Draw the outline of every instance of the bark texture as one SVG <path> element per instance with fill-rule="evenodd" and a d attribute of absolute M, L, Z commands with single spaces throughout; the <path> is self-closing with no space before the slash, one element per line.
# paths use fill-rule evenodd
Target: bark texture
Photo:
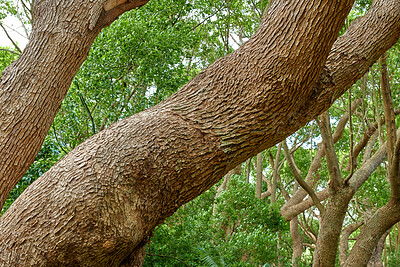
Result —
<path fill-rule="evenodd" d="M 354 82 L 365 73 L 372 63 L 398 40 L 400 33 L 399 0 L 376 1 L 372 10 L 357 28 L 351 28 L 333 44 L 354 1 L 350 0 L 292 1 L 285 0 L 273 2 L 256 34 L 236 52 L 219 60 L 202 72 L 172 97 L 155 107 L 119 122 L 89 139 L 71 152 L 26 190 L 0 220 L 0 265 L 91 266 L 118 266 L 134 261 L 131 255 L 137 255 L 150 232 L 177 208 L 208 189 L 233 167 L 259 152 L 279 142 L 324 110 Z M 84 58 L 97 32 L 124 11 L 146 1 L 128 1 L 106 13 L 103 8 L 105 1 L 65 1 L 44 0 L 36 2 L 34 28 L 31 42 L 19 60 L 10 67 L 1 79 L 1 101 L 15 101 L 0 110 L 5 122 L 1 126 L 1 153 L 5 153 L 8 163 L 0 166 L 4 193 L 14 178 L 21 175 L 33 159 L 41 144 L 68 86 Z M 35 103 L 44 110 L 36 111 L 29 103 Z M 44 125 L 35 131 L 35 125 Z M 9 167 L 19 174 L 9 172 Z M 60 41 L 57 34 L 65 38 Z"/>

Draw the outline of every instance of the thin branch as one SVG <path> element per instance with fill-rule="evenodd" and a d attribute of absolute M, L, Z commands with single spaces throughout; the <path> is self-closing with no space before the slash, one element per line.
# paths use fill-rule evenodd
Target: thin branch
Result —
<path fill-rule="evenodd" d="M 321 114 L 321 121 L 319 124 L 320 131 L 323 139 L 324 147 L 328 169 L 330 176 L 330 182 L 329 187 L 335 191 L 341 186 L 343 181 L 340 171 L 337 156 L 335 152 L 334 143 L 331 132 L 329 112 L 325 110 L 325 112 Z"/>
<path fill-rule="evenodd" d="M 349 160 L 350 166 L 350 172 L 346 180 L 350 179 L 354 172 L 355 164 L 353 163 L 357 160 L 355 160 L 353 155 L 354 147 L 354 141 L 352 119 L 351 97 L 351 87 L 350 87 L 348 92 L 349 96 L 349 121 L 350 139 L 350 156 Z"/>
<path fill-rule="evenodd" d="M 250 167 L 252 166 L 250 166 L 252 158 L 250 157 L 246 162 L 246 171 L 245 176 L 246 174 L 246 183 L 249 183 L 250 175 Z"/>
<path fill-rule="evenodd" d="M 0 26 L 3 30 L 10 41 L 11 41 L 14 46 L 19 52 L 20 53 L 22 53 L 22 51 L 14 41 L 8 33 L 8 31 L 7 31 L 2 23 L 0 23 Z"/>
<path fill-rule="evenodd" d="M 392 161 L 393 148 L 396 142 L 396 135 L 395 118 L 392 98 L 390 89 L 389 80 L 387 69 L 386 58 L 386 52 L 381 57 L 379 61 L 381 65 L 381 73 L 380 80 L 382 96 L 384 110 L 386 127 L 387 131 L 387 143 L 388 149 L 387 154 L 388 152 L 389 165 Z"/>
<path fill-rule="evenodd" d="M 378 130 L 378 122 L 382 124 L 381 125 L 385 124 L 385 120 L 386 119 L 382 118 L 376 122 L 369 126 L 368 128 L 364 133 L 360 140 L 356 145 L 353 151 L 353 158 L 356 159 L 360 153 L 367 145 L 371 137 L 375 135 L 377 128 Z M 398 109 L 397 108 L 394 112 L 395 117 L 396 116 L 400 114 L 400 110 Z M 350 170 L 350 164 L 347 164 L 346 169 L 346 170 Z M 357 161 L 355 161 L 354 164 L 357 164 Z M 364 151 L 364 158 L 365 156 L 366 155 Z M 367 157 L 363 162 L 368 159 Z"/>
<path fill-rule="evenodd" d="M 262 163 L 263 163 L 262 152 L 261 152 L 257 154 L 257 160 L 256 177 L 256 183 L 255 194 L 256 198 L 257 198 L 261 199 L 262 183 L 262 170 L 263 172 Z"/>
<path fill-rule="evenodd" d="M 69 154 L 68 153 L 64 148 L 58 138 L 57 139 L 56 130 L 54 124 L 54 122 L 52 125 L 54 136 L 56 140 L 56 141 L 61 149 L 65 154 Z"/>
<path fill-rule="evenodd" d="M 392 194 L 392 198 L 399 200 L 400 198 L 400 178 L 399 161 L 400 143 L 398 139 L 396 142 L 395 113 L 394 115 L 393 101 L 392 99 L 386 60 L 386 52 L 380 58 L 379 62 L 381 65 L 381 73 L 380 80 L 383 104 L 385 117 L 387 136 L 387 148 L 389 167 L 389 177 L 391 188 Z"/>
<path fill-rule="evenodd" d="M 302 178 L 300 174 L 297 170 L 293 159 L 288 148 L 286 141 L 283 141 L 283 147 L 285 156 L 289 166 L 296 180 L 303 189 L 309 194 L 313 201 L 316 206 L 320 212 L 321 216 L 325 213 L 325 209 L 320 202 L 320 201 L 314 191 Z"/>
<path fill-rule="evenodd" d="M 222 7 L 222 6 L 213 13 L 204 19 L 199 23 L 192 28 L 192 32 L 194 30 L 201 25 L 203 25 L 205 21 L 206 21 L 216 14 L 221 11 Z"/>
<path fill-rule="evenodd" d="M 386 159 L 387 155 L 387 146 L 386 142 L 381 145 L 381 146 L 374 154 L 371 158 L 364 163 L 356 172 L 346 183 L 348 182 L 355 192 L 356 191 L 357 191 L 359 187 L 363 184 L 377 167 Z M 399 138 L 400 132 L 400 126 L 397 131 L 397 138 Z"/>
<path fill-rule="evenodd" d="M 27 37 L 29 36 L 28 30 L 25 25 L 23 18 L 22 19 L 20 12 L 19 14 L 18 9 L 16 13 L 17 18 L 21 24 L 22 27 Z M 24 6 L 25 6 L 25 3 L 21 0 L 20 1 L 23 5 Z M 24 7 L 22 9 L 24 10 L 25 15 L 27 14 Z M 17 7 L 19 10 L 18 6 L 17 4 Z"/>
<path fill-rule="evenodd" d="M 95 125 L 93 117 L 90 111 L 82 94 L 80 91 L 78 82 L 75 79 L 75 84 L 79 92 L 79 97 L 82 104 L 91 121 L 92 125 L 92 129 L 93 135 L 96 134 Z"/>
<path fill-rule="evenodd" d="M 19 56 L 21 54 L 19 53 L 8 49 L 2 48 L 0 48 L 0 51 L 5 51 Z"/>
<path fill-rule="evenodd" d="M 273 178 L 271 190 L 271 203 L 275 203 L 276 199 L 276 194 L 278 177 L 279 173 L 278 173 L 281 166 L 280 166 L 279 162 L 281 151 L 282 146 L 282 142 L 278 144 L 277 152 L 274 163 Z M 282 162 L 281 162 L 282 164 L 284 163 Z"/>

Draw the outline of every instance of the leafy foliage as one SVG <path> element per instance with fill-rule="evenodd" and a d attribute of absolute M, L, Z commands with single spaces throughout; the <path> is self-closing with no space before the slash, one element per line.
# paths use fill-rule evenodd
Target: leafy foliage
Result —
<path fill-rule="evenodd" d="M 157 228 L 151 240 L 150 249 L 151 253 L 166 255 L 172 255 L 179 258 L 189 264 L 195 266 L 254 266 L 268 262 L 276 262 L 276 252 L 277 232 L 288 230 L 276 207 L 263 200 L 256 199 L 254 195 L 255 189 L 254 185 L 245 183 L 243 177 L 237 176 L 229 182 L 228 189 L 222 193 L 218 199 L 214 199 L 216 189 L 211 189 L 193 201 L 181 208 L 162 225 Z M 172 266 L 172 262 L 168 263 L 163 259 L 148 256 L 144 266 Z M 213 214 L 214 202 L 217 206 L 215 214 Z"/>
<path fill-rule="evenodd" d="M 0 48 L 0 76 L 1 78 L 1 74 L 6 67 L 10 65 L 12 61 L 14 61 L 17 57 L 18 56 L 7 51 L 1 50 L 1 46 Z M 12 49 L 8 47 L 4 47 L 4 49 L 11 50 L 12 52 Z"/>

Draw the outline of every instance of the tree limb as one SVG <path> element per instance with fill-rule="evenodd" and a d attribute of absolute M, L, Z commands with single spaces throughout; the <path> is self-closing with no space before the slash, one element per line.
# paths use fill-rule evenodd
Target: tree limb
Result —
<path fill-rule="evenodd" d="M 16 55 L 20 55 L 20 53 L 7 49 L 3 48 L 0 48 L 1 51 L 5 51 Z"/>
<path fill-rule="evenodd" d="M 326 159 L 330 176 L 330 181 L 329 186 L 333 191 L 337 191 L 338 188 L 342 186 L 342 179 L 338 161 L 334 146 L 334 144 L 331 132 L 330 123 L 330 119 L 328 111 L 325 111 L 321 116 L 321 121 L 319 124 L 320 130 L 323 140 L 324 148 L 326 156 Z"/>
<path fill-rule="evenodd" d="M 340 239 L 339 252 L 339 260 L 341 265 L 345 265 L 344 264 L 347 258 L 348 246 L 348 241 L 351 234 L 364 224 L 362 221 L 360 222 L 353 223 L 349 225 L 342 230 L 342 234 Z"/>
<path fill-rule="evenodd" d="M 22 51 L 19 47 L 14 41 L 11 37 L 8 32 L 5 28 L 3 24 L 0 21 L 0 26 L 3 30 L 5 33 L 7 37 L 12 43 L 16 50 L 18 50 L 19 53 L 22 53 Z"/>
<path fill-rule="evenodd" d="M 314 191 L 302 178 L 300 174 L 296 169 L 294 161 L 290 152 L 287 145 L 286 141 L 283 141 L 283 147 L 286 159 L 293 175 L 299 184 L 310 196 L 320 212 L 321 216 L 324 214 L 325 210 L 317 196 Z"/>

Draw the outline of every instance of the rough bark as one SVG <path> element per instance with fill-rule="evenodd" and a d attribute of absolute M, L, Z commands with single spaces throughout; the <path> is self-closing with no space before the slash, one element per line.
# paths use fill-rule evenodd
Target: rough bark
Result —
<path fill-rule="evenodd" d="M 380 239 L 385 233 L 389 229 L 396 223 L 400 220 L 400 205 L 391 199 L 388 204 L 381 208 L 368 220 L 358 236 L 355 244 L 349 254 L 345 264 L 342 266 L 347 267 L 352 266 L 356 267 L 361 266 L 367 266 L 371 256 L 374 249 L 377 245 Z"/>
<path fill-rule="evenodd" d="M 76 148 L 27 189 L 0 220 L 0 263 L 11 265 L 59 265 L 118 266 L 124 263 L 140 246 L 153 229 L 180 206 L 206 190 L 237 164 L 282 140 L 331 105 L 332 101 L 357 80 L 380 55 L 398 40 L 400 32 L 399 1 L 376 1 L 372 10 L 361 22 L 361 27 L 351 28 L 333 44 L 353 3 L 349 0 L 333 1 L 286 1 L 275 1 L 269 9 L 259 29 L 251 39 L 234 53 L 219 60 L 201 73 L 168 100 L 151 109 L 121 121 L 94 136 Z M 73 1 L 56 1 L 67 6 L 61 7 L 51 0 L 36 1 L 33 38 L 22 56 L 1 78 L 1 101 L 7 100 L 9 94 L 19 91 L 18 80 L 23 81 L 27 96 L 38 97 L 35 102 L 22 99 L 16 105 L 2 108 L 7 124 L 0 127 L 9 129 L 1 137 L 1 144 L 11 141 L 5 137 L 17 132 L 16 123 L 21 130 L 33 129 L 35 125 L 50 125 L 59 104 L 55 104 L 52 97 L 62 98 L 79 65 L 83 60 L 97 31 L 134 3 L 142 2 L 126 2 L 120 7 L 107 12 L 91 7 L 101 2 L 80 1 L 83 9 Z M 19 114 L 37 114 L 26 103 L 37 103 L 39 107 L 54 110 L 41 116 L 32 116 L 33 120 L 21 118 L 6 111 L 20 108 Z M 9 163 L 23 165 L 21 161 L 32 161 L 45 135 L 29 136 L 22 135 L 21 140 L 39 140 L 35 151 Z M 66 39 L 60 44 L 57 38 L 57 30 L 76 26 L 82 27 L 75 31 L 61 31 Z M 46 65 L 36 60 L 47 50 L 52 51 Z M 92 14 L 90 20 L 82 18 L 87 23 L 79 23 L 74 15 Z M 77 61 L 70 65 L 61 63 L 67 53 Z M 17 155 L 28 147 L 16 147 L 9 144 L 9 150 Z M 55 21 L 54 32 L 45 31 L 51 21 Z M 65 13 L 65 19 L 52 19 L 60 13 Z M 77 45 L 59 50 L 66 43 Z M 46 77 L 37 78 L 41 71 L 47 73 Z M 27 76 L 30 63 L 35 66 Z M 5 175 L 0 175 L 3 180 L 12 179 Z M 35 83 L 41 83 L 42 87 L 35 87 Z M 57 7 L 57 12 L 50 8 Z"/>
<path fill-rule="evenodd" d="M 331 131 L 329 114 L 326 110 L 321 116 L 321 121 L 319 125 L 326 157 L 330 179 L 328 189 L 330 195 L 323 214 L 320 215 L 320 224 L 316 248 L 313 257 L 313 266 L 317 267 L 322 266 L 334 266 L 336 257 L 338 243 L 344 218 L 347 210 L 348 204 L 355 192 L 345 184 L 340 172 L 338 159 L 336 155 Z"/>

